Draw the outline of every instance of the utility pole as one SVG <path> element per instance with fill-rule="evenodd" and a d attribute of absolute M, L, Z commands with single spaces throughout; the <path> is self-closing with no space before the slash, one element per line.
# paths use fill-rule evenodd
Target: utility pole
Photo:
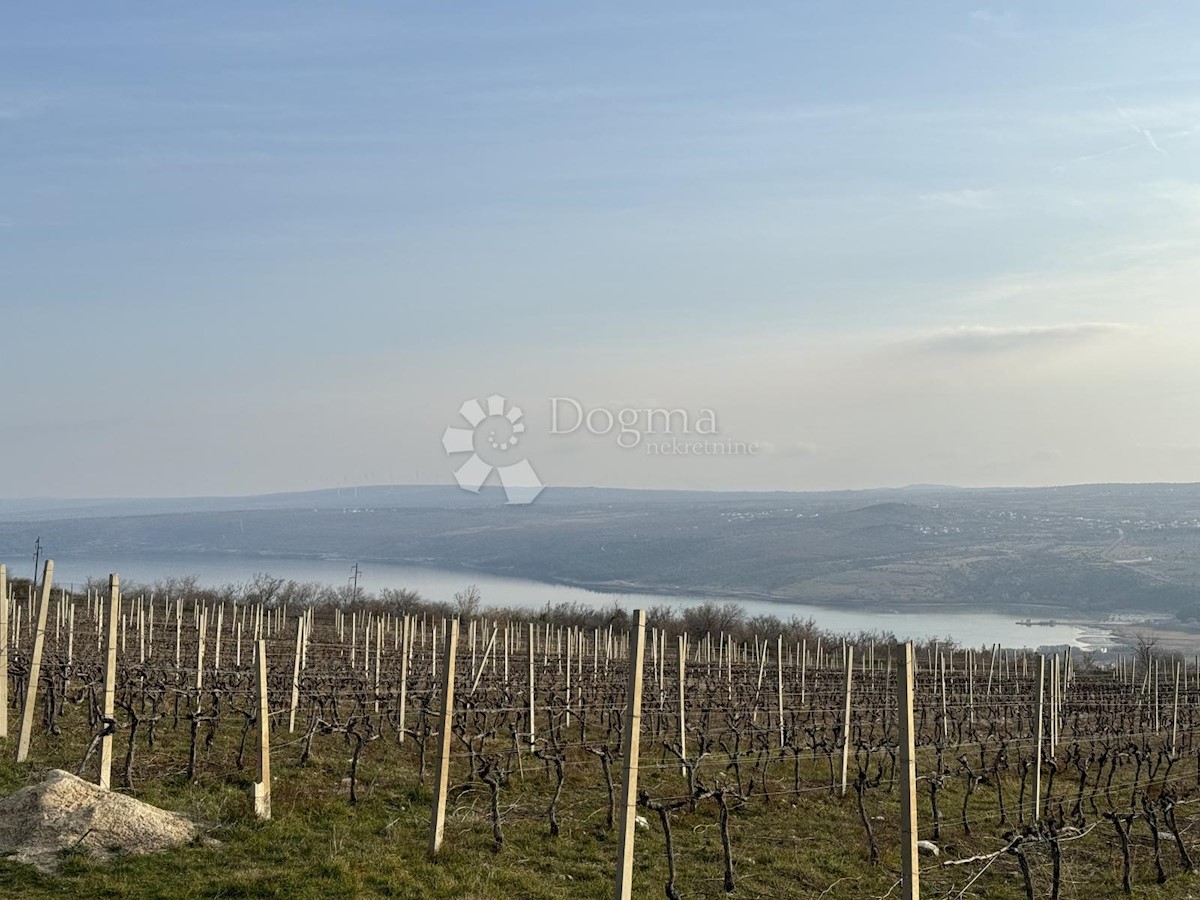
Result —
<path fill-rule="evenodd" d="M 352 575 L 351 579 L 352 583 L 352 591 L 351 602 L 357 601 L 358 584 L 360 573 L 359 565 L 357 561 L 352 568 Z"/>
<path fill-rule="evenodd" d="M 40 560 L 41 547 L 40 536 L 38 536 L 35 542 L 35 552 L 33 574 L 31 581 L 31 591 L 36 592 L 38 581 L 38 571 Z"/>

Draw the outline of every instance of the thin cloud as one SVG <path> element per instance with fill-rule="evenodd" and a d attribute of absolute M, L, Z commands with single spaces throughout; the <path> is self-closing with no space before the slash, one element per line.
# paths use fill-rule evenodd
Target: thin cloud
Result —
<path fill-rule="evenodd" d="M 1166 151 L 1162 149 L 1151 131 L 1135 122 L 1126 110 L 1116 103 L 1110 96 L 1109 99 L 1114 105 L 1118 114 L 1128 127 L 1136 133 L 1142 136 L 1152 149 L 1162 155 L 1166 155 Z"/>
<path fill-rule="evenodd" d="M 1098 322 L 1084 322 L 1044 326 L 963 326 L 941 330 L 908 342 L 907 346 L 923 352 L 973 354 L 1007 352 L 1041 346 L 1079 342 L 1129 331 L 1131 326 L 1120 323 Z"/>

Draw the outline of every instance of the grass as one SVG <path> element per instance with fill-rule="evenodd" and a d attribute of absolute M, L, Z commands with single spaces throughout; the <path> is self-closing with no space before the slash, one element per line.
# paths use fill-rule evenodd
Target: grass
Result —
<path fill-rule="evenodd" d="M 303 769 L 296 764 L 298 749 L 283 732 L 275 736 L 273 820 L 260 824 L 253 819 L 249 796 L 254 773 L 233 769 L 234 729 L 220 731 L 193 783 L 182 776 L 184 727 L 172 732 L 164 721 L 154 751 L 139 747 L 134 795 L 147 802 L 189 814 L 206 825 L 204 839 L 168 852 L 101 863 L 70 853 L 57 875 L 46 875 L 10 860 L 0 860 L 0 896 L 7 898 L 114 897 L 175 898 L 332 897 L 549 899 L 611 896 L 617 837 L 604 826 L 605 797 L 599 766 L 590 758 L 570 761 L 560 814 L 562 834 L 551 839 L 545 814 L 552 784 L 538 761 L 525 757 L 523 778 L 515 772 L 501 790 L 505 843 L 498 852 L 492 847 L 489 794 L 482 784 L 457 784 L 452 793 L 443 853 L 433 862 L 426 853 L 430 803 L 429 789 L 417 782 L 411 741 L 402 747 L 385 738 L 369 745 L 362 762 L 359 804 L 349 804 L 345 779 L 349 754 L 339 736 L 317 738 L 314 759 Z M 760 794 L 732 815 L 731 833 L 737 877 L 736 897 L 804 897 L 849 898 L 898 896 L 897 801 L 885 784 L 868 792 L 867 807 L 883 854 L 882 865 L 868 865 L 866 840 L 853 794 L 842 800 L 824 788 L 828 775 L 823 761 L 804 771 L 804 794 L 789 794 L 791 763 L 777 763 L 771 781 L 776 797 L 767 803 Z M 716 803 L 705 800 L 697 811 L 672 816 L 682 897 L 721 897 L 723 860 Z M 1063 897 L 1108 898 L 1119 893 L 1116 833 L 1104 821 L 1083 839 L 1063 846 Z M 1015 860 L 1002 856 L 963 892 L 984 865 L 938 869 L 925 859 L 925 897 L 1024 897 Z M 15 740 L 1 743 L 0 792 L 37 781 L 50 766 L 74 770 L 86 741 L 77 727 L 36 739 L 32 764 L 18 766 L 11 761 Z M 1200 895 L 1200 878 L 1180 872 L 1172 846 L 1164 847 L 1169 883 L 1155 886 L 1144 822 L 1135 825 L 1135 897 L 1178 898 Z M 1000 827 L 981 821 L 969 837 L 955 824 L 962 798 L 955 778 L 946 787 L 942 804 L 947 825 L 943 859 L 993 851 L 1004 845 Z M 636 830 L 635 897 L 661 897 L 666 876 L 664 842 L 656 815 L 642 809 L 651 827 Z M 674 766 L 662 766 L 647 743 L 641 784 L 655 797 L 679 795 L 683 782 Z M 1049 856 L 1043 849 L 1030 854 L 1039 896 L 1049 896 Z M 994 791 L 980 789 L 971 800 L 971 818 L 985 820 L 996 816 Z M 1200 820 L 1181 812 L 1180 825 L 1194 834 Z M 710 782 L 718 775 L 715 765 L 705 773 Z M 926 799 L 921 821 L 930 821 Z M 123 757 L 118 736 L 117 771 Z"/>
<path fill-rule="evenodd" d="M 203 825 L 203 835 L 192 844 L 152 856 L 123 856 L 104 864 L 77 852 L 66 854 L 58 873 L 48 876 L 12 860 L 0 859 L 0 897 L 290 898 L 369 897 L 561 900 L 612 896 L 618 839 L 606 825 L 607 798 L 599 758 L 582 751 L 573 728 L 557 731 L 570 744 L 558 817 L 562 832 L 551 838 L 547 810 L 555 790 L 550 766 L 527 752 L 505 759 L 506 738 L 490 737 L 489 754 L 508 767 L 499 792 L 504 845 L 493 846 L 490 791 L 468 768 L 461 741 L 455 740 L 444 849 L 435 861 L 427 853 L 433 759 L 424 780 L 419 776 L 415 739 L 399 744 L 389 724 L 363 750 L 358 775 L 358 803 L 349 802 L 350 741 L 345 734 L 317 734 L 307 763 L 300 766 L 301 742 L 275 716 L 272 737 L 272 820 L 258 823 L 253 816 L 254 753 L 247 752 L 244 769 L 235 764 L 243 719 L 229 705 L 247 701 L 238 678 L 222 687 L 223 717 L 206 743 L 208 724 L 201 725 L 196 775 L 187 776 L 190 735 L 187 719 L 161 718 L 152 748 L 145 721 L 138 733 L 131 794 L 147 803 L 186 814 Z M 873 866 L 854 791 L 843 799 L 830 790 L 831 761 L 823 755 L 801 761 L 799 790 L 793 790 L 793 760 L 773 756 L 764 771 L 748 753 L 739 775 L 727 768 L 715 746 L 698 770 L 708 788 L 740 785 L 751 799 L 732 803 L 729 831 L 738 898 L 877 898 L 898 897 L 899 868 L 898 797 L 887 778 L 865 793 L 865 808 L 882 856 Z M 724 853 L 717 801 L 709 798 L 671 814 L 679 896 L 686 898 L 723 898 Z M 956 765 L 958 748 L 945 754 L 950 771 L 939 795 L 944 822 L 940 862 L 996 852 L 1006 844 L 1014 824 L 1000 825 L 996 787 L 981 783 L 967 805 L 971 834 L 960 821 L 966 782 Z M 14 764 L 15 736 L 0 743 L 0 795 L 37 782 L 53 767 L 75 772 L 89 742 L 84 691 L 76 692 L 57 718 L 57 733 L 36 730 L 29 764 Z M 1113 825 L 1088 808 L 1085 834 L 1062 841 L 1062 897 L 1095 900 L 1119 895 L 1120 850 Z M 1005 854 L 989 862 L 947 867 L 922 856 L 923 897 L 1020 899 L 1025 896 L 1016 858 Z M 1133 830 L 1133 896 L 1173 900 L 1200 895 L 1200 877 L 1183 871 L 1171 841 L 1163 842 L 1166 884 L 1155 884 L 1150 830 L 1139 820 Z M 688 792 L 677 761 L 666 756 L 660 739 L 673 736 L 673 717 L 651 709 L 644 720 L 639 786 L 655 799 L 679 798 Z M 665 841 L 657 814 L 642 808 L 649 827 L 635 831 L 634 897 L 663 897 L 667 875 Z M 1190 795 L 1200 785 L 1193 719 L 1188 715 L 1181 730 L 1181 756 L 1171 775 L 1180 796 L 1178 821 L 1189 844 L 1200 836 L 1200 808 Z M 1038 897 L 1050 896 L 1051 866 L 1048 844 L 1032 846 L 1028 856 Z M 810 710 L 830 712 L 838 673 L 822 669 L 823 688 L 809 681 Z M 876 734 L 881 712 L 865 681 L 856 714 L 865 734 Z M 1069 813 L 1077 776 L 1063 753 L 1053 791 Z M 918 819 L 922 838 L 930 837 L 931 812 L 927 781 L 920 782 Z M 1010 815 L 1016 817 L 1017 744 L 1003 785 Z M 113 784 L 121 785 L 128 730 L 121 729 L 114 740 Z M 612 699 L 603 684 L 579 696 L 578 710 L 596 708 Z M 739 728 L 774 742 L 769 720 L 746 717 Z M 930 746 L 919 747 L 918 772 L 926 776 L 936 768 Z M 733 705 L 754 691 L 753 671 L 746 670 Z M 698 703 L 712 687 L 699 678 L 692 686 Z M 1129 808 L 1129 791 L 1113 794 L 1115 808 Z M 342 712 L 371 708 L 361 697 L 356 707 L 345 699 Z M 1130 768 L 1121 768 L 1114 785 L 1132 781 Z M 136 695 L 135 669 L 122 682 Z M 711 739 L 725 726 L 713 715 Z M 95 778 L 94 758 L 83 777 Z M 871 769 L 887 754 L 877 751 Z"/>

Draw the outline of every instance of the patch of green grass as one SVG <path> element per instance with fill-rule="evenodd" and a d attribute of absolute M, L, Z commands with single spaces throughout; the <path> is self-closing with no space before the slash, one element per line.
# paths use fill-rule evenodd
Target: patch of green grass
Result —
<path fill-rule="evenodd" d="M 183 776 L 187 731 L 163 721 L 153 751 L 139 740 L 132 795 L 155 805 L 186 813 L 205 825 L 204 838 L 165 853 L 100 862 L 78 853 L 69 853 L 57 875 L 46 875 L 11 860 L 0 860 L 0 898 L 290 898 L 371 897 L 559 900 L 611 896 L 617 839 L 604 825 L 606 799 L 600 766 L 593 756 L 570 756 L 559 813 L 561 835 L 550 838 L 546 813 L 554 783 L 540 762 L 525 755 L 522 774 L 513 771 L 500 789 L 505 843 L 498 852 L 492 846 L 489 793 L 477 780 L 469 784 L 465 761 L 456 757 L 443 854 L 434 862 L 427 854 L 431 791 L 417 779 L 415 747 L 385 737 L 369 745 L 361 760 L 359 804 L 347 800 L 348 748 L 339 736 L 318 736 L 309 765 L 298 766 L 299 748 L 285 732 L 275 734 L 273 820 L 255 822 L 250 799 L 252 769 L 237 770 L 235 729 L 220 728 L 192 783 Z M 792 793 L 792 761 L 773 763 L 768 772 L 771 800 L 756 791 L 750 803 L 732 810 L 731 829 L 738 898 L 791 897 L 857 898 L 895 896 L 899 865 L 898 800 L 886 781 L 866 794 L 868 812 L 883 857 L 879 865 L 869 865 L 865 835 L 853 792 L 844 799 L 830 793 L 825 759 L 801 767 L 801 793 Z M 710 799 L 672 816 L 680 895 L 686 898 L 722 897 L 723 854 L 716 803 Z M 1103 899 L 1119 892 L 1119 851 L 1111 824 L 1103 822 L 1085 838 L 1063 845 L 1063 898 Z M 943 859 L 992 852 L 1005 844 L 994 789 L 980 787 L 968 803 L 974 833 L 966 835 L 959 821 L 963 790 L 960 778 L 949 778 L 943 793 Z M 5 793 L 40 779 L 48 767 L 75 769 L 86 743 L 84 730 L 68 709 L 60 735 L 38 735 L 30 765 L 12 763 L 13 741 L 0 742 L 0 787 Z M 1015 859 L 1000 857 L 968 887 L 983 865 L 942 868 L 923 856 L 925 895 L 1020 899 L 1024 896 Z M 1156 886 L 1144 822 L 1135 826 L 1135 895 L 1171 900 L 1200 894 L 1200 878 L 1182 873 L 1173 846 L 1163 843 L 1169 882 Z M 667 874 L 663 835 L 656 815 L 642 810 L 651 827 L 636 830 L 635 897 L 662 897 Z M 655 797 L 681 796 L 686 790 L 678 769 L 646 754 L 640 785 Z M 1049 896 L 1050 856 L 1042 849 L 1030 853 L 1038 896 Z M 1189 807 L 1180 809 L 1180 826 L 1193 834 L 1200 819 Z M 927 792 L 921 791 L 922 837 L 928 834 L 930 814 Z M 113 783 L 119 784 L 124 749 L 118 736 Z M 710 784 L 720 775 L 717 763 L 700 770 Z M 1015 802 L 1016 782 L 1009 778 L 1005 787 L 1011 810 Z M 1068 777 L 1055 790 L 1071 791 Z"/>

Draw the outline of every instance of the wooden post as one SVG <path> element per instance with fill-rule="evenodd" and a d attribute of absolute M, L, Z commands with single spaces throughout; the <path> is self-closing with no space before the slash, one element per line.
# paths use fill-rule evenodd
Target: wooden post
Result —
<path fill-rule="evenodd" d="M 453 717 L 455 661 L 459 628 L 459 622 L 456 617 L 450 621 L 445 631 L 444 659 L 441 693 L 442 706 L 438 739 L 437 784 L 431 818 L 429 848 L 430 855 L 436 857 L 443 843 L 448 786 Z"/>
<path fill-rule="evenodd" d="M 36 703 L 36 699 L 52 584 L 53 568 L 53 561 L 46 560 L 43 572 L 42 589 L 38 612 L 24 708 L 16 758 L 17 763 L 24 762 L 28 757 Z"/>
<path fill-rule="evenodd" d="M 313 627 L 315 612 L 315 608 L 311 607 L 305 613 L 304 639 L 303 639 L 301 655 L 301 666 L 302 670 L 307 669 L 307 663 L 308 649 L 310 644 Z"/>
<path fill-rule="evenodd" d="M 946 660 L 944 655 L 939 654 L 938 658 L 940 671 L 940 686 L 942 717 L 942 726 L 941 733 L 943 742 L 948 741 L 948 736 L 949 732 L 948 725 L 947 693 L 946 686 Z"/>
<path fill-rule="evenodd" d="M 1062 685 L 1060 681 L 1061 671 L 1060 656 L 1056 653 L 1050 661 L 1050 757 L 1054 758 L 1058 753 L 1058 706 L 1062 692 Z M 1158 719 L 1154 723 L 1154 730 L 1158 730 Z"/>
<path fill-rule="evenodd" d="M 380 708 L 380 704 L 379 695 L 380 691 L 381 661 L 383 651 L 384 621 L 381 617 L 377 622 L 376 637 L 376 645 L 374 679 L 374 711 L 379 714 Z"/>
<path fill-rule="evenodd" d="M 8 631 L 9 599 L 7 585 L 7 571 L 5 565 L 0 564 L 0 739 L 8 738 L 8 666 L 9 662 Z"/>
<path fill-rule="evenodd" d="M 901 847 L 902 879 L 901 900 L 920 900 L 918 850 L 915 737 L 913 705 L 915 656 L 912 643 L 908 642 L 903 647 L 898 672 L 899 753 L 901 770 L 900 785 L 901 811 Z"/>
<path fill-rule="evenodd" d="M 295 648 L 289 717 L 289 733 L 294 733 L 295 723 L 299 701 L 299 678 L 304 626 L 304 617 L 300 616 L 297 620 Z"/>
<path fill-rule="evenodd" d="M 968 685 L 968 707 L 969 723 L 973 728 L 975 720 L 974 713 L 974 655 L 968 650 L 968 659 L 969 663 L 967 671 Z"/>
<path fill-rule="evenodd" d="M 99 782 L 100 789 L 107 790 L 111 789 L 112 737 L 115 696 L 117 650 L 117 633 L 116 624 L 120 602 L 119 576 L 114 573 L 109 578 L 110 603 L 104 688 L 102 726 L 106 733 L 101 739 L 100 754 Z"/>
<path fill-rule="evenodd" d="M 801 693 L 800 698 L 801 708 L 804 707 L 806 700 L 806 679 L 807 657 L 807 642 L 805 638 L 801 643 L 800 665 L 801 675 Z"/>
<path fill-rule="evenodd" d="M 1043 754 L 1044 693 L 1045 679 L 1045 658 L 1042 654 L 1039 658 L 1039 667 L 1037 697 L 1037 718 L 1035 744 L 1036 748 L 1035 759 L 1034 788 L 1034 821 L 1038 821 L 1040 817 L 1041 803 L 1041 773 Z"/>
<path fill-rule="evenodd" d="M 640 738 L 646 614 L 644 610 L 633 610 L 630 639 L 627 710 L 623 740 L 623 758 L 624 776 L 621 790 L 620 819 L 615 892 L 615 900 L 630 900 L 632 894 L 633 858 Z"/>
<path fill-rule="evenodd" d="M 1172 721 L 1172 727 L 1170 749 L 1171 756 L 1178 759 L 1177 748 L 1178 726 L 1179 695 L 1180 691 L 1180 665 L 1177 661 L 1175 665 L 1175 676 Z"/>
<path fill-rule="evenodd" d="M 531 622 L 528 626 L 528 700 L 529 722 L 529 745 L 533 747 L 536 741 L 535 708 L 535 625 Z"/>
<path fill-rule="evenodd" d="M 568 628 L 566 636 L 565 695 L 565 722 L 569 724 L 571 720 L 571 674 L 572 652 L 572 644 L 573 628 Z M 560 666 L 562 661 L 561 653 L 560 655 Z M 482 665 L 480 669 L 480 674 L 482 674 Z"/>
<path fill-rule="evenodd" d="M 1161 729 L 1159 698 L 1159 682 L 1160 662 L 1156 658 L 1153 663 L 1152 697 L 1153 699 L 1154 729 L 1156 734 L 1160 733 Z"/>
<path fill-rule="evenodd" d="M 778 635 L 777 640 L 777 673 L 778 715 L 779 745 L 781 749 L 785 746 L 784 701 L 783 674 L 783 654 L 782 635 Z"/>
<path fill-rule="evenodd" d="M 218 674 L 217 672 L 220 668 L 224 611 L 224 602 L 218 608 L 217 613 L 216 628 L 213 660 L 214 658 L 214 675 Z"/>
<path fill-rule="evenodd" d="M 406 613 L 403 618 L 400 641 L 401 645 L 401 658 L 399 694 L 399 730 L 398 743 L 403 743 L 405 735 L 406 708 L 409 661 L 412 639 L 412 617 Z"/>
<path fill-rule="evenodd" d="M 256 643 L 257 682 L 260 768 L 260 780 L 254 784 L 254 805 L 256 818 L 268 821 L 271 817 L 271 781 L 269 741 L 270 733 L 267 670 L 267 643 L 265 639 L 259 639 Z"/>
<path fill-rule="evenodd" d="M 841 782 L 841 796 L 846 796 L 848 777 L 848 767 L 850 752 L 850 731 L 851 703 L 854 649 L 852 644 L 846 643 L 845 648 L 845 692 L 842 743 Z"/>
<path fill-rule="evenodd" d="M 207 626 L 207 609 L 200 613 L 199 619 L 198 634 L 196 672 L 196 689 L 198 693 L 198 703 L 200 702 L 199 693 L 202 689 L 203 681 L 203 666 Z"/>
<path fill-rule="evenodd" d="M 478 687 L 496 642 L 498 631 L 497 626 L 493 625 L 492 633 L 482 655 L 477 662 L 473 659 L 472 667 L 475 672 L 472 682 L 470 694 L 474 694 Z M 568 722 L 570 717 L 570 684 L 569 680 L 570 670 L 568 665 L 567 672 L 566 701 Z M 571 644 L 568 636 L 567 653 L 569 659 Z"/>
<path fill-rule="evenodd" d="M 678 637 L 678 707 L 680 755 L 686 758 L 686 708 L 685 704 L 686 686 L 686 635 L 681 633 Z M 686 766 L 682 771 L 686 777 Z"/>

